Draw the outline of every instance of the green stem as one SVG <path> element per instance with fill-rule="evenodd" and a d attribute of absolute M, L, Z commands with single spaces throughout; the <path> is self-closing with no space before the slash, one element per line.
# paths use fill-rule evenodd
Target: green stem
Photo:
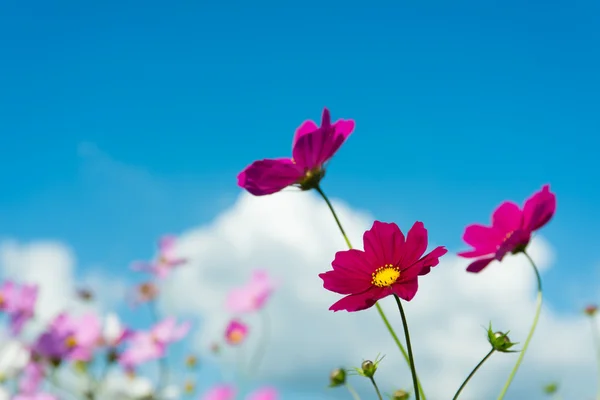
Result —
<path fill-rule="evenodd" d="M 352 396 L 354 400 L 361 400 L 360 397 L 353 387 L 347 382 L 346 381 L 345 385 L 348 390 Z"/>
<path fill-rule="evenodd" d="M 270 321 L 266 312 L 264 311 L 260 313 L 262 318 L 262 335 L 259 342 L 257 349 L 251 358 L 248 366 L 250 370 L 255 374 L 258 370 L 261 362 L 264 356 L 269 339 L 270 325 Z"/>
<path fill-rule="evenodd" d="M 533 268 L 536 275 L 537 283 L 537 287 L 536 310 L 532 325 L 523 347 L 516 363 L 497 400 L 502 400 L 504 397 L 521 364 L 538 322 L 541 311 L 543 296 L 541 278 L 537 267 L 532 259 L 527 252 L 523 251 L 523 254 L 527 257 Z"/>
<path fill-rule="evenodd" d="M 494 352 L 495 350 L 493 347 L 488 354 L 481 360 L 471 372 L 462 384 L 458 390 L 453 398 L 453 400 L 459 399 L 458 398 L 461 392 L 467 384 L 477 371 Z"/>
<path fill-rule="evenodd" d="M 394 341 L 404 357 L 405 361 L 410 365 L 410 361 L 409 356 L 390 323 L 389 322 L 379 302 L 378 301 L 375 305 L 379 314 L 387 328 Z M 349 239 L 343 228 L 341 223 L 333 206 L 330 201 L 321 188 L 318 185 L 315 189 L 321 196 L 329 208 L 346 243 L 349 249 L 353 248 Z M 419 380 L 417 376 L 418 392 L 420 393 L 422 400 L 427 400 Z"/>
<path fill-rule="evenodd" d="M 166 355 L 158 359 L 159 374 L 158 385 L 156 389 L 157 394 L 158 392 L 159 394 L 166 385 L 168 378 L 168 367 Z M 151 315 L 155 323 L 159 323 L 159 319 L 158 315 L 154 301 L 149 301 L 148 303 Z"/>
<path fill-rule="evenodd" d="M 411 370 L 415 395 L 415 399 L 418 400 L 420 399 L 418 388 L 418 381 L 411 344 L 407 320 L 399 297 L 395 293 L 394 296 L 400 313 L 403 324 L 404 331 L 406 340 Z"/>
<path fill-rule="evenodd" d="M 378 396 L 379 400 L 383 400 L 383 398 L 379 389 L 375 381 L 373 376 L 372 376 L 368 379 L 370 379 L 375 389 Z"/>
<path fill-rule="evenodd" d="M 590 319 L 592 332 L 592 336 L 596 352 L 598 367 L 598 380 L 597 387 L 598 385 L 597 399 L 600 400 L 600 335 L 597 324 L 595 316 L 592 316 Z"/>

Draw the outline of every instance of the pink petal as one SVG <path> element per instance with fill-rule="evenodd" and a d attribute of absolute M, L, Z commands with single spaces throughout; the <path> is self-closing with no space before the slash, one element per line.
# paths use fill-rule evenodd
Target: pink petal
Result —
<path fill-rule="evenodd" d="M 467 268 L 467 272 L 477 273 L 479 272 L 489 265 L 494 259 L 494 257 L 489 257 L 487 258 L 483 258 L 475 261 L 470 264 Z"/>
<path fill-rule="evenodd" d="M 405 239 L 403 234 L 399 228 L 395 223 L 387 223 L 375 221 L 371 229 L 365 232 L 363 236 L 364 252 L 371 265 L 375 269 L 386 264 L 398 265 L 401 261 L 403 256 L 403 250 L 405 243 Z"/>
<path fill-rule="evenodd" d="M 354 122 L 341 120 L 330 126 L 329 111 L 325 108 L 323 112 L 322 125 L 316 130 L 305 134 L 298 138 L 293 147 L 293 158 L 299 167 L 305 170 L 310 170 L 320 168 L 334 155 L 354 129 Z M 338 124 L 340 129 L 338 132 Z"/>
<path fill-rule="evenodd" d="M 403 300 L 408 301 L 412 300 L 416 294 L 418 289 L 418 282 L 417 278 L 411 279 L 413 280 L 404 281 L 394 284 L 391 288 L 394 293 Z"/>
<path fill-rule="evenodd" d="M 496 260 L 501 261 L 505 255 L 514 251 L 518 248 L 524 247 L 529 243 L 531 236 L 529 232 L 522 230 L 517 230 L 507 239 L 501 244 L 496 252 L 495 257 Z"/>
<path fill-rule="evenodd" d="M 485 250 L 489 253 L 495 252 L 496 248 L 504 240 L 505 234 L 492 227 L 489 227 L 478 224 L 472 224 L 466 228 L 463 239 L 466 243 L 481 251 Z"/>
<path fill-rule="evenodd" d="M 205 393 L 200 399 L 203 400 L 234 400 L 236 395 L 236 390 L 233 386 L 225 384 L 215 386 Z"/>
<path fill-rule="evenodd" d="M 247 396 L 246 400 L 279 400 L 279 395 L 277 389 L 270 387 L 264 387 L 257 390 Z"/>
<path fill-rule="evenodd" d="M 353 312 L 363 310 L 372 307 L 377 301 L 391 293 L 390 288 L 380 288 L 374 286 L 362 293 L 348 295 L 335 303 L 328 310 L 336 311 L 345 310 L 349 312 Z"/>
<path fill-rule="evenodd" d="M 408 232 L 406 242 L 403 248 L 401 265 L 406 268 L 412 266 L 423 254 L 426 251 L 428 243 L 427 231 L 424 227 L 423 223 L 416 221 Z"/>
<path fill-rule="evenodd" d="M 537 192 L 529 199 L 525 203 L 523 211 L 524 217 L 523 226 L 525 230 L 534 231 L 545 225 L 553 216 L 556 210 L 556 198 L 555 194 L 549 191 L 549 185 L 544 185 L 541 191 Z"/>
<path fill-rule="evenodd" d="M 405 278 L 409 279 L 418 275 L 425 275 L 429 273 L 431 269 L 439 264 L 439 258 L 447 253 L 447 249 L 443 246 L 439 246 L 426 255 L 422 258 L 416 262 L 406 270 L 401 273 Z"/>
<path fill-rule="evenodd" d="M 266 159 L 264 160 L 256 161 L 249 166 L 238 175 L 238 185 L 254 195 L 259 196 L 271 194 L 275 193 L 299 181 L 304 176 L 304 172 L 289 159 Z"/>
<path fill-rule="evenodd" d="M 523 214 L 518 205 L 512 202 L 506 201 L 499 206 L 492 215 L 492 224 L 495 229 L 504 234 L 517 230 L 521 227 L 523 220 Z"/>
<path fill-rule="evenodd" d="M 336 252 L 334 260 L 332 262 L 333 271 L 340 276 L 343 276 L 345 280 L 353 280 L 362 288 L 353 291 L 354 293 L 363 291 L 367 289 L 372 279 L 372 274 L 378 266 L 370 263 L 364 252 L 356 249 L 342 251 Z"/>
<path fill-rule="evenodd" d="M 313 132 L 317 130 L 319 128 L 318 127 L 315 122 L 314 122 L 310 120 L 306 120 L 308 121 L 304 121 L 301 125 L 296 131 L 293 141 L 292 148 L 296 147 L 297 142 L 301 137 L 305 135 Z"/>
<path fill-rule="evenodd" d="M 175 245 L 177 240 L 177 237 L 172 235 L 164 235 L 166 236 L 162 236 L 159 240 L 159 251 L 162 253 L 167 253 L 171 251 Z"/>
<path fill-rule="evenodd" d="M 323 281 L 323 287 L 327 290 L 341 294 L 348 294 L 361 293 L 371 287 L 371 277 L 369 276 L 368 280 L 359 278 L 345 273 L 334 270 L 319 274 L 319 276 Z"/>
<path fill-rule="evenodd" d="M 457 255 L 461 257 L 468 258 L 475 258 L 495 253 L 495 250 L 489 249 L 480 249 L 482 248 L 468 251 L 458 252 Z"/>

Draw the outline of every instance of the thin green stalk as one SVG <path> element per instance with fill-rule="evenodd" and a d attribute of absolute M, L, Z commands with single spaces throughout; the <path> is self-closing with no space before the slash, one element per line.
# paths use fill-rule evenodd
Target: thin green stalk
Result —
<path fill-rule="evenodd" d="M 543 295 L 541 278 L 537 267 L 532 259 L 527 252 L 523 251 L 523 254 L 527 257 L 533 268 L 536 275 L 537 283 L 536 311 L 531 328 L 516 363 L 497 400 L 502 400 L 504 397 L 521 364 L 538 322 L 541 311 L 541 308 L 543 300 Z"/>
<path fill-rule="evenodd" d="M 168 378 L 168 365 L 166 355 L 158 359 L 159 372 L 159 376 L 158 385 L 155 392 L 159 393 L 163 390 L 166 385 Z M 158 315 L 154 301 L 149 301 L 148 303 L 151 315 L 155 323 L 159 323 L 159 319 Z"/>
<path fill-rule="evenodd" d="M 410 365 L 412 376 L 415 395 L 415 399 L 418 400 L 420 399 L 418 388 L 418 381 L 411 344 L 407 320 L 399 297 L 395 293 L 394 296 L 400 313 L 403 324 L 404 331 L 406 340 L 409 357 Z"/>
<path fill-rule="evenodd" d="M 345 385 L 348 390 L 352 396 L 354 400 L 361 400 L 360 397 L 353 387 L 347 382 L 346 381 Z"/>
<path fill-rule="evenodd" d="M 495 351 L 494 347 L 489 352 L 476 366 L 471 372 L 459 388 L 454 397 L 453 396 L 453 400 L 457 399 L 464 388 L 477 371 L 487 360 Z"/>
<path fill-rule="evenodd" d="M 597 395 L 597 400 L 600 400 L 600 334 L 598 330 L 597 322 L 595 316 L 590 316 L 590 320 L 592 332 L 592 336 L 596 353 L 597 360 L 598 366 L 598 372 Z"/>
<path fill-rule="evenodd" d="M 405 361 L 410 365 L 410 361 L 409 356 L 390 323 L 389 322 L 379 302 L 378 301 L 375 305 L 378 312 L 394 341 L 404 357 Z M 332 204 L 321 188 L 318 185 L 315 189 L 321 196 L 329 208 L 346 243 L 349 249 L 353 248 L 349 239 L 343 228 L 335 210 Z M 423 400 L 427 400 L 417 376 L 418 391 Z"/>
<path fill-rule="evenodd" d="M 258 370 L 261 362 L 265 354 L 266 348 L 269 340 L 270 326 L 270 321 L 267 313 L 263 310 L 260 314 L 261 314 L 262 324 L 262 334 L 257 348 L 255 352 L 250 359 L 248 367 L 255 374 Z"/>
<path fill-rule="evenodd" d="M 379 400 L 383 400 L 383 398 L 379 389 L 375 381 L 373 376 L 372 376 L 368 379 L 370 379 L 373 385 L 378 396 Z"/>

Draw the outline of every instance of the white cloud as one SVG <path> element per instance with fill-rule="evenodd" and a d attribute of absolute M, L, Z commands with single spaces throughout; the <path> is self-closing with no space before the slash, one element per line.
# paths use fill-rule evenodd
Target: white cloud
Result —
<path fill-rule="evenodd" d="M 92 268 L 82 278 L 80 282 L 76 278 L 76 259 L 70 248 L 61 242 L 53 241 L 37 241 L 25 244 L 12 240 L 0 241 L 0 275 L 4 278 L 14 280 L 20 283 L 38 284 L 39 288 L 35 320 L 29 325 L 27 330 L 30 335 L 35 333 L 59 312 L 66 311 L 78 314 L 88 310 L 93 310 L 101 315 L 106 308 L 121 300 L 125 289 L 124 283 L 118 279 L 107 277 Z M 96 296 L 95 301 L 88 303 L 83 303 L 76 298 L 76 290 L 83 286 L 92 290 Z"/>
<path fill-rule="evenodd" d="M 211 224 L 183 233 L 179 243 L 181 253 L 192 260 L 189 266 L 180 269 L 166 284 L 162 307 L 166 310 L 201 316 L 205 323 L 196 343 L 204 350 L 214 338 L 220 338 L 228 316 L 223 311 L 225 295 L 230 288 L 246 282 L 253 268 L 265 268 L 282 281 L 282 287 L 273 297 L 268 309 L 272 324 L 272 339 L 262 370 L 262 378 L 292 383 L 300 377 L 321 378 L 324 386 L 330 369 L 341 365 L 358 366 L 364 358 L 374 358 L 379 353 L 387 354 L 378 373 L 387 393 L 396 389 L 395 385 L 410 389 L 410 375 L 375 309 L 357 313 L 331 312 L 327 308 L 341 296 L 323 289 L 318 273 L 328 270 L 335 252 L 346 247 L 325 204 L 313 194 L 287 192 L 259 198 L 243 194 L 233 208 L 222 214 Z M 483 327 L 491 320 L 496 330 L 511 330 L 511 340 L 523 343 L 533 317 L 535 286 L 534 275 L 524 256 L 510 256 L 501 265 L 493 264 L 481 274 L 469 274 L 464 271 L 468 262 L 448 254 L 429 275 L 421 279 L 419 293 L 405 308 L 409 320 L 418 369 L 430 400 L 450 398 L 471 369 L 489 349 Z M 567 398 L 581 398 L 595 391 L 593 359 L 587 322 L 576 316 L 560 315 L 546 306 L 533 342 L 510 392 L 509 398 L 541 398 L 541 385 L 558 378 Z M 460 399 L 477 400 L 495 397 L 504 383 L 516 358 L 517 354 L 497 354 L 479 372 Z M 363 231 L 371 226 L 372 219 L 368 214 L 351 210 L 343 204 L 335 203 L 341 219 L 355 246 L 361 248 Z M 554 258 L 552 248 L 540 237 L 536 237 L 529 250 L 542 271 L 550 267 Z M 395 302 L 389 297 L 383 301 L 384 309 L 401 337 L 402 329 Z M 438 245 L 436 232 L 430 232 L 430 243 Z"/>

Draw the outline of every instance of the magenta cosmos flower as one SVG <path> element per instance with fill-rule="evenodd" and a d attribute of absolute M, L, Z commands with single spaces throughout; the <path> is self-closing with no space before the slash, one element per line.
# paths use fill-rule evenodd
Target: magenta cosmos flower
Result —
<path fill-rule="evenodd" d="M 448 252 L 444 247 L 438 247 L 423 257 L 428 245 L 427 231 L 422 222 L 416 222 L 410 230 L 406 238 L 395 223 L 384 223 L 376 220 L 371 229 L 365 232 L 363 237 L 364 251 L 354 249 L 337 252 L 332 263 L 333 270 L 318 275 L 323 279 L 325 289 L 347 296 L 332 305 L 329 309 L 335 311 L 344 310 L 351 311 L 360 311 L 371 307 L 379 300 L 389 295 L 395 294 L 406 301 L 410 301 L 416 294 L 418 287 L 418 276 L 428 274 L 430 269 L 439 264 L 439 258 Z"/>
<path fill-rule="evenodd" d="M 298 186 L 303 190 L 308 190 L 317 187 L 325 172 L 325 165 L 342 145 L 355 128 L 354 120 L 339 120 L 331 124 L 329 109 L 324 108 L 320 128 L 312 121 L 305 121 L 296 131 L 292 146 L 292 158 L 266 159 L 254 162 L 238 175 L 238 185 L 254 195 L 258 196 L 272 194 L 292 185 Z"/>
<path fill-rule="evenodd" d="M 225 333 L 225 339 L 228 344 L 233 345 L 239 345 L 244 341 L 247 336 L 248 332 L 248 326 L 242 322 L 238 320 L 234 319 L 235 320 L 230 321 L 226 328 Z"/>
<path fill-rule="evenodd" d="M 475 273 L 479 272 L 495 260 L 501 261 L 506 254 L 511 253 L 515 254 L 525 250 L 531 239 L 532 233 L 545 225 L 554 215 L 556 208 L 556 195 L 550 192 L 549 185 L 545 185 L 542 189 L 527 200 L 522 209 L 515 203 L 508 201 L 501 204 L 494 212 L 492 216 L 492 226 L 473 224 L 467 227 L 462 239 L 474 249 L 458 253 L 459 257 L 474 258 L 483 257 L 473 262 L 468 266 L 467 271 Z"/>
<path fill-rule="evenodd" d="M 158 246 L 158 255 L 152 262 L 141 262 L 139 261 L 132 264 L 132 269 L 136 271 L 143 271 L 148 272 L 160 279 L 165 279 L 173 269 L 187 262 L 187 259 L 177 256 L 175 247 L 177 238 L 171 235 L 165 235 L 159 239 Z"/>
<path fill-rule="evenodd" d="M 237 313 L 245 313 L 257 311 L 262 309 L 275 288 L 276 284 L 265 270 L 254 270 L 252 274 L 250 281 L 242 287 L 232 289 L 228 295 L 226 302 L 226 307 L 230 312 Z"/>
<path fill-rule="evenodd" d="M 24 284 L 20 286 L 12 281 L 5 281 L 0 289 L 0 311 L 4 311 L 9 315 L 10 321 L 10 330 L 13 335 L 18 335 L 22 330 L 26 322 L 30 320 L 34 316 L 34 312 L 38 294 L 38 287 L 35 285 L 30 285 Z"/>

